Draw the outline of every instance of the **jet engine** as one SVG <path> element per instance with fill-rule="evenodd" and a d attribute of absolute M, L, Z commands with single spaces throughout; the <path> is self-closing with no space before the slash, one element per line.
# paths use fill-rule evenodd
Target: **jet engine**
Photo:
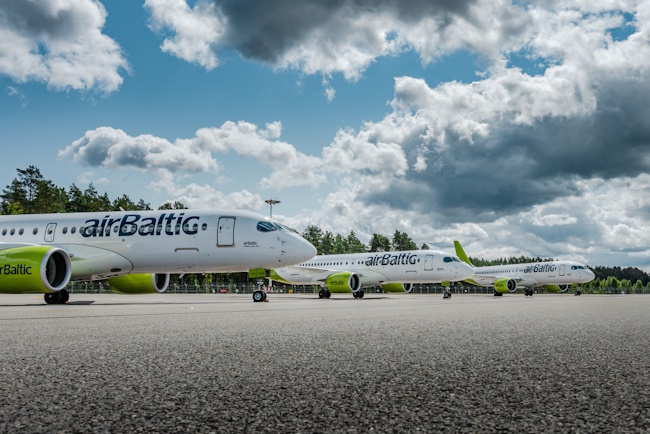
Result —
<path fill-rule="evenodd" d="M 327 290 L 331 293 L 345 293 L 350 292 L 355 293 L 359 291 L 361 287 L 360 277 L 356 273 L 348 272 L 338 272 L 327 277 L 326 282 Z"/>
<path fill-rule="evenodd" d="M 567 284 L 562 284 L 560 285 L 545 285 L 545 287 L 546 291 L 556 293 L 564 293 L 568 291 L 571 285 Z"/>
<path fill-rule="evenodd" d="M 23 246 L 11 248 L 0 251 L 0 292 L 17 294 L 26 293 L 57 293 L 65 288 L 71 278 L 71 263 L 70 258 L 66 251 L 55 247 L 33 245 L 35 246 Z"/>
<path fill-rule="evenodd" d="M 386 283 L 381 285 L 384 292 L 391 293 L 401 292 L 410 293 L 413 288 L 413 283 Z"/>
<path fill-rule="evenodd" d="M 131 274 L 107 279 L 112 292 L 120 294 L 147 294 L 162 293 L 166 291 L 168 287 L 170 278 L 170 274 Z"/>
<path fill-rule="evenodd" d="M 516 292 L 517 288 L 517 283 L 515 279 L 502 278 L 495 281 L 494 286 L 496 292 L 500 294 L 508 293 L 508 292 L 512 293 Z"/>

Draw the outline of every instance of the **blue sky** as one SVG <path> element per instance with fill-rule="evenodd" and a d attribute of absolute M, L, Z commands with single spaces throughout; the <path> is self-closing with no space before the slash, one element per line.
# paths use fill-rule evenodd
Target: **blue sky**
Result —
<path fill-rule="evenodd" d="M 486 0 L 444 1 L 384 1 L 342 0 L 334 2 L 267 0 L 186 1 L 182 0 L 35 2 L 9 0 L 0 5 L 0 114 L 3 184 L 10 184 L 18 169 L 34 164 L 57 185 L 86 187 L 90 181 L 114 198 L 124 193 L 157 206 L 166 200 L 180 200 L 193 207 L 238 207 L 268 213 L 264 200 L 272 196 L 282 201 L 273 214 L 302 231 L 309 223 L 344 235 L 354 230 L 365 243 L 373 233 L 407 232 L 417 243 L 448 250 L 458 238 L 470 255 L 490 258 L 520 254 L 578 260 L 593 265 L 636 266 L 650 270 L 650 195 L 647 108 L 650 56 L 650 6 L 647 1 L 611 2 L 491 2 Z"/>

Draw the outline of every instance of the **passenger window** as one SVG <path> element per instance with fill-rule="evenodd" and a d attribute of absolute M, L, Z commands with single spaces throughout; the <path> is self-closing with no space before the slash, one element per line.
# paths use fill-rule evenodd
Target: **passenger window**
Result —
<path fill-rule="evenodd" d="M 10 235 L 14 235 L 15 233 L 15 229 L 12 228 L 10 232 Z"/>
<path fill-rule="evenodd" d="M 68 228 L 66 227 L 64 227 L 62 231 L 63 234 L 67 234 Z"/>
<path fill-rule="evenodd" d="M 22 227 L 19 231 L 19 235 L 23 235 L 24 231 L 24 230 Z"/>
<path fill-rule="evenodd" d="M 75 234 L 76 232 L 76 227 L 72 227 L 71 230 L 71 234 Z"/>
<path fill-rule="evenodd" d="M 33 230 L 33 234 L 36 235 L 38 232 L 38 228 L 34 228 Z"/>
<path fill-rule="evenodd" d="M 2 234 L 4 237 L 7 233 L 7 229 L 3 229 Z"/>
<path fill-rule="evenodd" d="M 207 230 L 207 223 L 203 223 L 202 225 L 202 229 L 203 231 Z"/>

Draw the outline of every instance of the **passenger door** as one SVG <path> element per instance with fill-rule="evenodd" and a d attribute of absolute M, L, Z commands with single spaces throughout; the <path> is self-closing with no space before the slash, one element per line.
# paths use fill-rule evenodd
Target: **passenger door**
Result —
<path fill-rule="evenodd" d="M 425 257 L 424 270 L 427 271 L 432 271 L 433 269 L 433 255 L 426 255 Z"/>
<path fill-rule="evenodd" d="M 218 222 L 217 243 L 217 247 L 230 247 L 234 246 L 234 237 L 235 217 L 220 217 Z"/>

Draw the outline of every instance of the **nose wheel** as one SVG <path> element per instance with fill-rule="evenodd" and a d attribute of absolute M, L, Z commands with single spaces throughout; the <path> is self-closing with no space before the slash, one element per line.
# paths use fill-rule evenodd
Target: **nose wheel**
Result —
<path fill-rule="evenodd" d="M 253 292 L 253 301 L 256 302 L 262 302 L 266 300 L 268 298 L 267 297 L 266 293 L 260 290 L 256 290 L 258 291 Z"/>

